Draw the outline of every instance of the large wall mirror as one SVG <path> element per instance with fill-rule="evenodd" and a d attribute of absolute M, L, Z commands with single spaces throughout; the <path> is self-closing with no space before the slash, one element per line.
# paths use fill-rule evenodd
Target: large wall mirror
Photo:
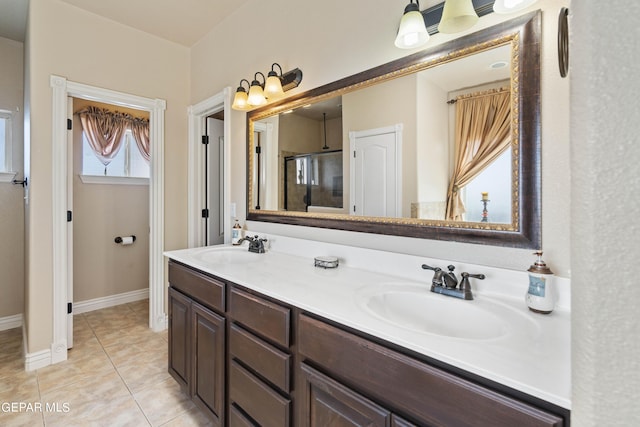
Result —
<path fill-rule="evenodd" d="M 248 113 L 248 219 L 373 233 L 537 249 L 541 245 L 540 214 L 540 11 L 520 17 L 306 92 Z"/>

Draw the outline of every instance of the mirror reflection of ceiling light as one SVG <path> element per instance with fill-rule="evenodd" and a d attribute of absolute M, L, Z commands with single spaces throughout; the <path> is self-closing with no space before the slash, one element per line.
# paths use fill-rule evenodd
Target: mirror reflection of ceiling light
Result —
<path fill-rule="evenodd" d="M 505 61 L 502 60 L 491 63 L 489 66 L 490 69 L 500 69 L 506 67 L 507 67 L 508 63 Z"/>

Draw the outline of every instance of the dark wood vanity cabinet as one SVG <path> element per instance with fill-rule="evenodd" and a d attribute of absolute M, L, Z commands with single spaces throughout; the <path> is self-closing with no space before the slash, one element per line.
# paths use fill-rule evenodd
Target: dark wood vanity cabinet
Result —
<path fill-rule="evenodd" d="M 362 333 L 358 332 L 245 288 L 216 278 L 172 261 L 169 267 L 169 372 L 198 405 L 206 411 L 218 426 L 244 427 L 255 426 L 273 427 L 306 426 L 310 427 L 375 426 L 393 427 L 442 426 L 468 426 L 569 427 L 569 411 L 460 371 L 454 370 Z"/>
<path fill-rule="evenodd" d="M 169 270 L 170 287 L 168 294 L 169 324 L 168 330 L 169 344 L 168 366 L 169 372 L 198 406 L 219 426 L 224 426 L 225 398 L 225 330 L 224 305 L 224 283 L 175 263 L 170 263 Z"/>
<path fill-rule="evenodd" d="M 367 422 L 357 425 L 384 426 L 438 425 L 443 426 L 506 426 L 557 427 L 565 425 L 563 417 L 443 370 L 313 317 L 301 315 L 298 322 L 298 350 L 302 361 L 301 374 L 305 379 L 303 398 L 305 426 L 318 426 L 323 424 L 317 422 L 327 419 L 337 420 L 358 417 Z M 337 422 L 337 426 L 352 424 Z"/>
<path fill-rule="evenodd" d="M 291 333 L 292 321 L 290 308 L 236 287 L 230 287 L 228 313 L 231 322 L 229 336 L 229 390 L 230 426 L 257 425 L 267 427 L 286 427 L 292 425 L 293 402 L 291 397 L 292 387 L 292 372 Z"/>

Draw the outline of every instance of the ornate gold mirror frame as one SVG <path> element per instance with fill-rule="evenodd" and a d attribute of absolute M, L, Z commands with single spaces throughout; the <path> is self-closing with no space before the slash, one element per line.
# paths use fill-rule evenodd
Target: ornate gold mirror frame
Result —
<path fill-rule="evenodd" d="M 536 11 L 477 32 L 331 83 L 250 112 L 247 116 L 247 166 L 247 220 L 336 229 L 390 235 L 525 248 L 539 248 L 541 244 L 540 91 L 540 63 L 541 11 Z M 491 49 L 506 44 L 511 44 L 512 142 L 512 220 L 510 224 L 429 220 L 413 218 L 389 218 L 320 213 L 277 211 L 254 209 L 253 194 L 254 143 L 253 139 L 255 122 L 289 110 L 420 71 L 476 53 Z"/>

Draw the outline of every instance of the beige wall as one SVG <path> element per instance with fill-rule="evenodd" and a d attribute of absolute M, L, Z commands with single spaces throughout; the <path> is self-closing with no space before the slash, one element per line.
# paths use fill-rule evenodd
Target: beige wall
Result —
<path fill-rule="evenodd" d="M 146 97 L 165 99 L 167 103 L 165 129 L 165 225 L 164 240 L 166 249 L 185 247 L 187 243 L 186 193 L 187 133 L 187 113 L 189 86 L 189 49 L 115 23 L 56 0 L 31 0 L 28 19 L 27 41 L 28 81 L 26 82 L 31 113 L 29 166 L 31 170 L 29 204 L 26 220 L 28 225 L 26 246 L 28 246 L 26 305 L 28 332 L 28 351 L 33 352 L 50 348 L 52 337 L 52 258 L 51 141 L 52 91 L 49 83 L 51 74 L 65 77 L 71 81 Z"/>
<path fill-rule="evenodd" d="M 400 162 L 402 166 L 401 184 L 402 192 L 401 196 L 402 204 L 398 216 L 410 217 L 411 209 L 411 202 L 416 202 L 416 163 L 411 161 L 416 158 L 417 125 L 415 112 L 417 105 L 416 82 L 418 76 L 414 75 L 375 85 L 343 95 L 343 129 L 345 141 L 349 142 L 349 133 L 353 131 L 362 131 L 398 125 L 403 125 L 400 158 Z M 345 181 L 345 192 L 349 193 L 350 169 L 351 154 L 345 151 L 343 160 L 344 164 L 343 168 L 347 177 Z M 345 199 L 349 204 L 349 194 L 346 194 Z"/>
<path fill-rule="evenodd" d="M 149 185 L 116 185 L 83 183 L 80 177 L 82 170 L 82 128 L 78 116 L 74 115 L 73 133 L 74 137 L 73 210 L 74 215 L 73 228 L 73 276 L 74 280 L 73 301 L 79 302 L 147 288 L 149 284 Z M 74 99 L 74 112 L 90 104 L 116 111 L 125 112 L 140 117 L 148 116 L 147 112 L 128 109 Z M 114 237 L 136 235 L 136 240 L 133 245 L 125 246 L 114 243 Z"/>
<path fill-rule="evenodd" d="M 10 183 L 0 183 L 0 318 L 11 316 L 23 313 L 24 275 L 24 230 L 23 187 L 14 185 Z M 18 173 L 16 179 L 22 179 L 23 161 L 23 50 L 23 43 L 0 37 L 0 110 L 12 111 L 12 171 Z"/>
<path fill-rule="evenodd" d="M 271 0 L 269 8 L 264 8 L 259 0 L 250 0 L 234 14 L 220 24 L 191 49 L 191 102 L 195 103 L 216 93 L 226 86 L 236 87 L 240 79 L 267 69 L 272 62 L 278 61 L 286 70 L 298 67 L 304 72 L 303 82 L 292 93 L 308 90 L 412 53 L 395 48 L 393 42 L 403 5 L 395 2 L 377 2 L 375 6 L 363 1 L 328 0 L 313 10 L 313 17 L 301 18 L 299 4 L 292 0 Z M 569 80 L 559 76 L 555 54 L 557 18 L 560 7 L 570 2 L 566 1 L 541 0 L 534 6 L 543 10 L 543 41 L 541 74 L 542 96 L 543 247 L 547 262 L 556 273 L 564 277 L 570 277 L 569 236 Z M 320 229 L 255 222 L 247 224 L 252 230 L 332 242 L 350 244 L 399 252 L 523 270 L 531 264 L 531 251 L 505 248 Z M 232 165 L 231 201 L 238 204 L 238 217 L 244 217 L 245 195 L 245 113 L 233 112 L 232 147 Z M 490 14 L 480 19 L 475 31 L 512 17 Z M 449 35 L 437 34 L 428 42 L 432 46 L 463 34 Z M 256 40 L 286 40 L 286 43 L 270 44 L 268 49 L 256 49 Z M 233 33 L 234 44 L 218 43 Z M 237 31 L 240 22 L 244 31 Z M 239 55 L 239 51 L 253 53 Z M 224 62 L 224 68 L 215 66 Z"/>
<path fill-rule="evenodd" d="M 639 391 L 640 387 L 640 334 L 638 308 L 640 297 L 637 275 L 640 233 L 637 216 L 640 211 L 640 174 L 637 166 L 640 162 L 639 125 L 640 63 L 636 55 L 640 29 L 637 24 L 640 2 L 626 2 L 620 7 L 602 7 L 602 3 L 594 0 L 581 0 L 572 2 L 571 17 L 571 165 L 572 187 L 571 210 L 571 245 L 573 273 L 572 300 L 573 426 L 636 426 L 640 419 Z M 597 28 L 607 28 L 615 31 L 596 31 Z"/>

